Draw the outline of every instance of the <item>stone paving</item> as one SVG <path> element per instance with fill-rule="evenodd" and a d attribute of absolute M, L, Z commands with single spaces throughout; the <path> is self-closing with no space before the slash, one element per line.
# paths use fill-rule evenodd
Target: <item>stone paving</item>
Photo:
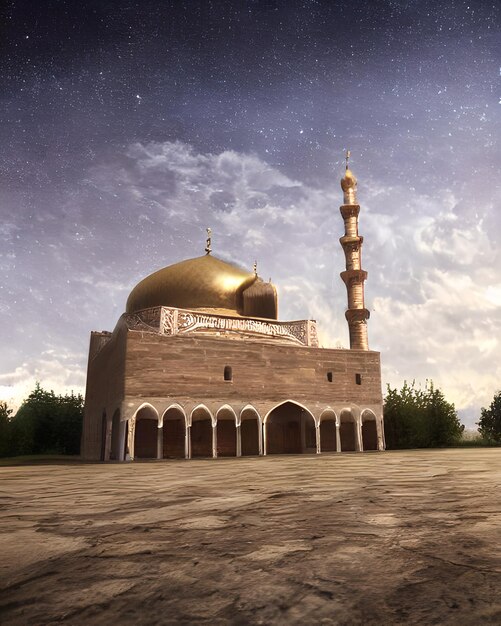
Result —
<path fill-rule="evenodd" d="M 115 464 L 68 464 L 0 467 L 0 621 L 1 625 L 87 624 L 342 624 L 501 624 L 501 449 L 452 450 L 338 454 Z"/>

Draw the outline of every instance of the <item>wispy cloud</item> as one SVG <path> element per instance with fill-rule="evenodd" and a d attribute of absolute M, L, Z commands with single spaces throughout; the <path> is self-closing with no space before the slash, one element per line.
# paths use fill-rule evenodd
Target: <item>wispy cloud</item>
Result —
<path fill-rule="evenodd" d="M 337 180 L 315 184 L 292 178 L 254 154 L 225 151 L 217 153 L 197 152 L 192 146 L 179 142 L 132 144 L 122 159 L 98 165 L 86 172 L 71 194 L 57 209 L 44 208 L 65 224 L 28 263 L 33 272 L 19 281 L 25 309 L 10 310 L 10 322 L 35 327 L 47 340 L 13 334 L 6 372 L 0 376 L 2 396 L 19 394 L 36 378 L 58 390 L 68 385 L 83 391 L 88 332 L 93 328 L 112 328 L 134 283 L 159 267 L 203 253 L 205 226 L 212 226 L 214 254 L 250 268 L 256 258 L 260 274 L 278 285 L 281 318 L 317 318 L 324 346 L 348 345 L 348 335 L 344 314 L 347 293 L 339 275 L 345 260 L 338 240 L 344 230 L 340 214 L 341 192 Z M 501 268 L 498 235 L 500 219 L 490 202 L 477 206 L 474 189 L 411 190 L 395 182 L 389 187 L 376 180 L 359 181 L 360 233 L 365 236 L 363 266 L 369 273 L 366 289 L 371 347 L 382 352 L 383 380 L 397 386 L 404 380 L 433 378 L 464 413 L 470 425 L 478 418 L 479 406 L 488 404 L 501 379 L 499 332 L 501 325 Z M 5 229 L 4 236 L 13 238 L 27 226 L 20 221 Z M 28 251 L 16 249 L 26 263 Z M 41 280 L 40 262 L 47 278 Z M 64 350 L 76 355 L 72 358 L 64 356 Z"/>

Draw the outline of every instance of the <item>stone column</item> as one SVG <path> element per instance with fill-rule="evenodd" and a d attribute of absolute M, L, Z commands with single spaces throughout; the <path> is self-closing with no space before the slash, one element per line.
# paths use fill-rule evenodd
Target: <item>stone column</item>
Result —
<path fill-rule="evenodd" d="M 241 424 L 240 424 L 236 426 L 236 454 L 237 458 L 242 456 L 241 445 Z"/>
<path fill-rule="evenodd" d="M 361 452 L 363 452 L 363 447 L 362 428 L 362 424 L 361 420 L 356 420 L 355 422 L 356 440 L 356 451 Z"/>
<path fill-rule="evenodd" d="M 319 454 L 321 453 L 321 439 L 320 428 L 320 424 L 315 424 L 316 438 L 316 453 Z"/>
<path fill-rule="evenodd" d="M 376 417 L 377 437 L 377 443 L 378 451 L 385 451 L 384 434 L 383 421 L 377 418 Z"/>
<path fill-rule="evenodd" d="M 336 450 L 337 452 L 341 452 L 341 447 L 340 428 L 340 423 L 336 420 L 335 424 L 336 432 Z"/>
<path fill-rule="evenodd" d="M 213 424 L 212 429 L 212 444 L 213 458 L 217 458 L 217 421 L 216 424 Z"/>
<path fill-rule="evenodd" d="M 162 459 L 163 457 L 163 426 L 158 428 L 157 439 L 157 459 Z"/>
<path fill-rule="evenodd" d="M 134 454 L 135 434 L 135 430 L 136 418 L 134 417 L 129 419 L 128 440 L 129 456 L 130 460 L 134 460 Z"/>
<path fill-rule="evenodd" d="M 185 430 L 185 458 L 187 459 L 191 459 L 191 426 L 186 425 Z"/>
<path fill-rule="evenodd" d="M 121 420 L 119 424 L 119 442 L 118 461 L 125 461 L 125 447 L 126 443 L 125 438 L 127 426 L 127 420 Z"/>

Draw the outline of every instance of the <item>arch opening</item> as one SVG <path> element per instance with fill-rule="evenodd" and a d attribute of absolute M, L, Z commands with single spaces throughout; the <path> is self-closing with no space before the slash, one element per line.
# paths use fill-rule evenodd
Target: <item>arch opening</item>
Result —
<path fill-rule="evenodd" d="M 260 437 L 259 433 L 260 429 L 260 418 L 258 412 L 253 408 L 249 407 L 244 409 L 241 414 L 241 452 L 242 456 L 251 456 L 260 454 Z"/>
<path fill-rule="evenodd" d="M 320 438 L 321 452 L 333 452 L 337 451 L 336 421 L 336 416 L 333 410 L 327 410 L 322 413 L 320 420 Z"/>
<path fill-rule="evenodd" d="M 162 452 L 162 458 L 185 458 L 186 422 L 185 416 L 180 407 L 169 407 L 163 415 Z"/>
<path fill-rule="evenodd" d="M 356 424 L 355 419 L 351 411 L 345 410 L 341 412 L 340 419 L 340 429 L 341 451 L 356 451 L 357 447 L 356 442 Z"/>
<path fill-rule="evenodd" d="M 192 412 L 191 440 L 191 457 L 213 457 L 213 438 L 212 417 L 209 411 L 206 407 L 198 407 Z"/>
<path fill-rule="evenodd" d="M 155 409 L 149 405 L 143 407 L 136 412 L 136 421 L 134 439 L 134 457 L 140 459 L 157 459 L 158 431 L 158 415 Z"/>
<path fill-rule="evenodd" d="M 312 414 L 304 408 L 290 400 L 273 409 L 267 416 L 265 425 L 266 431 L 266 454 L 289 454 L 316 453 L 316 434 L 315 421 Z"/>
<path fill-rule="evenodd" d="M 369 450 L 378 450 L 378 438 L 376 416 L 372 411 L 367 410 L 362 413 L 362 438 L 364 451 Z"/>
<path fill-rule="evenodd" d="M 216 435 L 217 439 L 217 456 L 226 457 L 233 457 L 237 455 L 237 442 L 236 413 L 229 407 L 222 407 L 217 413 Z"/>

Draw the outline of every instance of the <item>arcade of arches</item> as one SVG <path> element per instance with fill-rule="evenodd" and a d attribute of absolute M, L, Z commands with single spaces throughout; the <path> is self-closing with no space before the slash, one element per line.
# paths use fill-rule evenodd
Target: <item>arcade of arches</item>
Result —
<path fill-rule="evenodd" d="M 384 450 L 384 437 L 381 417 L 377 417 L 371 409 L 343 409 L 339 411 L 327 407 L 317 418 L 305 407 L 295 401 L 287 401 L 277 405 L 262 416 L 255 407 L 248 405 L 238 412 L 228 405 L 223 405 L 213 414 L 206 405 L 200 404 L 187 414 L 180 404 L 169 405 L 162 414 L 150 404 L 146 403 L 137 408 L 130 419 L 122 420 L 118 409 L 109 421 L 103 414 L 103 435 L 102 460 L 151 459 L 226 457 L 279 454 L 315 454 L 319 453 L 376 450 Z"/>

